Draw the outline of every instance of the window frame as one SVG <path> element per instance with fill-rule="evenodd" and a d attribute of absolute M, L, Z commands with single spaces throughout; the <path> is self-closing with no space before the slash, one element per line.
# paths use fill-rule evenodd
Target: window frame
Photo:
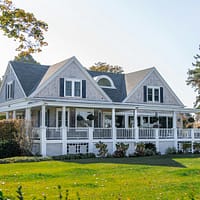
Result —
<path fill-rule="evenodd" d="M 108 76 L 104 75 L 102 75 L 94 77 L 94 79 L 98 85 L 99 87 L 104 88 L 116 89 L 116 88 L 112 79 Z M 109 80 L 110 86 L 101 85 L 100 86 L 98 82 L 102 79 L 106 79 L 108 82 Z"/>
<path fill-rule="evenodd" d="M 7 82 L 6 85 L 6 99 L 9 100 L 13 99 L 14 98 L 13 94 L 14 96 L 14 91 L 13 82 L 15 81 L 9 81 L 11 82 Z"/>
<path fill-rule="evenodd" d="M 81 98 L 82 96 L 82 80 L 78 79 L 64 79 L 64 96 L 67 97 L 74 97 Z M 67 90 L 66 85 L 67 82 L 71 82 L 71 95 L 66 95 L 66 88 Z M 80 86 L 79 91 L 79 95 L 76 95 L 76 86 L 75 88 L 76 83 L 79 83 Z"/>
<path fill-rule="evenodd" d="M 56 108 L 56 127 L 58 128 L 62 127 L 62 108 Z M 65 127 L 69 127 L 69 110 L 67 107 L 65 114 L 66 115 L 65 118 L 66 116 L 65 121 L 66 119 L 65 123 Z M 59 117 L 59 112 L 61 112 L 61 126 L 59 126 L 59 120 L 60 122 Z"/>
<path fill-rule="evenodd" d="M 156 86 L 147 86 L 147 102 L 156 103 L 160 103 L 161 102 L 160 95 L 160 87 Z M 149 96 L 150 98 L 149 94 L 149 90 L 153 91 L 152 92 L 151 96 L 152 94 L 151 98 L 152 96 L 152 100 L 149 100 Z M 156 89 L 158 91 L 158 95 L 156 95 L 156 91 L 155 93 Z M 159 100 L 156 100 L 156 96 L 158 99 Z"/>

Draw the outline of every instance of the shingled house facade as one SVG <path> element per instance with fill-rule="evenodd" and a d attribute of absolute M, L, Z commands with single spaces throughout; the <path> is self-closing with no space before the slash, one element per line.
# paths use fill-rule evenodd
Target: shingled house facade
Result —
<path fill-rule="evenodd" d="M 18 118 L 27 120 L 32 126 L 33 148 L 33 152 L 44 156 L 49 155 L 55 155 L 92 152 L 97 153 L 95 143 L 101 141 L 107 144 L 109 153 L 115 152 L 115 143 L 122 142 L 129 144 L 128 154 L 134 153 L 135 146 L 139 142 L 151 142 L 155 144 L 159 152 L 164 153 L 168 147 L 181 148 L 182 142 L 190 142 L 192 152 L 194 142 L 200 142 L 200 131 L 197 129 L 182 129 L 181 113 L 195 113 L 194 109 L 186 109 L 183 104 L 169 86 L 164 79 L 154 67 L 126 74 L 118 74 L 102 72 L 90 71 L 83 67 L 75 57 L 73 57 L 51 66 L 22 63 L 14 61 L 9 61 L 3 80 L 0 91 L 0 112 L 6 113 L 6 118 Z"/>

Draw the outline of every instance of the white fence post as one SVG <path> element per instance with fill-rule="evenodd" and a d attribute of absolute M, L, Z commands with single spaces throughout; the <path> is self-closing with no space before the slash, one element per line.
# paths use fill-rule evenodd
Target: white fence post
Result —
<path fill-rule="evenodd" d="M 89 127 L 89 134 L 88 132 L 89 136 L 88 134 L 89 144 L 89 150 L 88 148 L 89 153 L 93 153 L 93 144 L 94 146 L 93 141 L 93 128 L 91 127 Z"/>
<path fill-rule="evenodd" d="M 139 141 L 139 128 L 137 127 L 135 127 L 135 140 L 137 144 Z"/>
<path fill-rule="evenodd" d="M 192 138 L 191 145 L 191 150 L 193 154 L 194 152 L 194 145 L 193 145 L 195 140 L 194 135 L 194 129 L 192 127 L 191 132 L 191 140 Z"/>
<path fill-rule="evenodd" d="M 44 158 L 47 154 L 46 153 L 46 127 L 41 127 L 40 130 L 41 134 L 40 138 L 41 144 L 41 154 Z"/>
<path fill-rule="evenodd" d="M 159 129 L 157 128 L 156 127 L 155 131 L 156 145 L 156 149 L 158 153 L 159 151 Z"/>
<path fill-rule="evenodd" d="M 178 129 L 177 128 L 173 128 L 174 134 L 174 146 L 176 150 L 177 152 L 178 150 Z"/>
<path fill-rule="evenodd" d="M 63 155 L 67 154 L 67 146 L 66 142 L 67 136 L 67 132 L 66 134 L 67 130 L 66 127 L 62 127 L 61 131 L 62 129 L 62 153 Z"/>

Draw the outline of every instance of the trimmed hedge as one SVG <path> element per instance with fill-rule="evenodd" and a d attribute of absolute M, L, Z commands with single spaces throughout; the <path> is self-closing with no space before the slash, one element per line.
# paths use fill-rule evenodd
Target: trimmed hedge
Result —
<path fill-rule="evenodd" d="M 4 158 L 17 156 L 21 154 L 21 150 L 19 144 L 14 140 L 2 140 L 4 141 L 0 141 L 0 158 Z"/>

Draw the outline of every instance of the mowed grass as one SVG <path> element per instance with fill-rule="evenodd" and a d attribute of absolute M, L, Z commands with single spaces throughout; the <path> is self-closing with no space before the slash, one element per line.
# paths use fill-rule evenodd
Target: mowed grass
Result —
<path fill-rule="evenodd" d="M 200 199 L 200 158 L 197 156 L 193 157 L 193 155 L 186 157 L 179 156 L 173 157 L 162 156 L 139 158 L 130 158 L 116 159 L 112 158 L 102 159 L 90 159 L 66 162 L 58 161 L 51 161 L 24 163 L 4 164 L 0 164 L 0 190 L 2 190 L 4 194 L 9 195 L 16 196 L 16 190 L 19 185 L 21 185 L 25 199 L 32 199 L 35 197 L 42 200 L 44 195 L 49 199 L 58 199 L 58 191 L 57 186 L 61 184 L 63 197 L 65 194 L 65 189 L 69 190 L 69 199 L 77 199 L 77 191 L 81 199 L 112 199 L 155 199 L 167 199 L 171 200 L 176 199 Z"/>

